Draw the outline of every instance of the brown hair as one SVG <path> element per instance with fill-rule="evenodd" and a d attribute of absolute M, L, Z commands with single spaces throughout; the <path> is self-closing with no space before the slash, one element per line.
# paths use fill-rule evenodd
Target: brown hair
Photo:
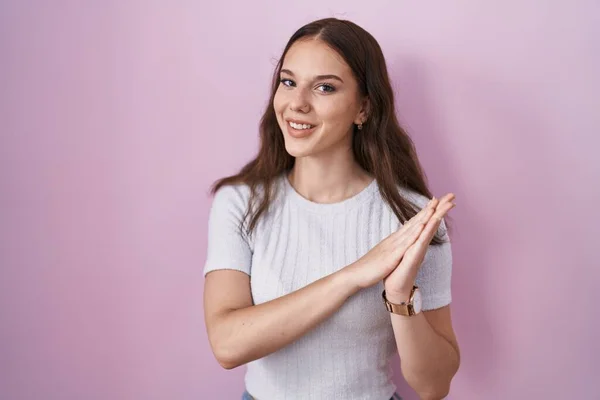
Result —
<path fill-rule="evenodd" d="M 398 186 L 402 186 L 427 197 L 432 198 L 412 141 L 398 121 L 395 113 L 393 92 L 389 79 L 384 57 L 379 45 L 373 36 L 355 23 L 334 18 L 326 18 L 309 23 L 295 32 L 289 40 L 276 66 L 273 77 L 269 102 L 260 122 L 260 148 L 256 157 L 245 165 L 237 174 L 217 180 L 211 188 L 212 195 L 224 185 L 244 183 L 250 187 L 250 200 L 242 226 L 249 217 L 248 234 L 254 230 L 261 215 L 266 212 L 274 195 L 275 179 L 292 169 L 295 159 L 285 149 L 283 134 L 277 121 L 273 105 L 274 97 L 280 83 L 280 73 L 285 56 L 292 45 L 298 40 L 312 38 L 320 40 L 339 53 L 352 70 L 362 95 L 368 97 L 370 104 L 368 118 L 359 134 L 354 126 L 352 143 L 354 157 L 362 168 L 376 178 L 381 194 L 401 223 L 413 217 L 419 210 L 399 194 Z M 438 231 L 431 244 L 442 244 L 445 232 Z M 259 191 L 263 196 L 258 198 Z"/>

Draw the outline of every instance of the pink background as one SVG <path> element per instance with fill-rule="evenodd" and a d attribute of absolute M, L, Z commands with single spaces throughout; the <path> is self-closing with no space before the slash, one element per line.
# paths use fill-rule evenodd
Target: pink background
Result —
<path fill-rule="evenodd" d="M 600 325 L 598 318 L 598 261 L 600 174 L 598 156 L 600 116 L 600 7 L 593 1 L 426 2 L 350 1 L 159 2 L 125 1 L 52 2 L 12 0 L 0 3 L 0 399 L 238 399 L 243 389 L 243 369 L 222 371 L 212 356 L 203 325 L 202 294 L 209 184 L 220 176 L 234 172 L 256 152 L 257 123 L 263 109 L 275 60 L 295 28 L 316 18 L 332 16 L 352 19 L 372 33 L 383 47 L 396 91 L 400 118 L 412 134 L 436 196 L 451 190 L 457 194 L 454 240 L 453 313 L 462 351 L 462 366 L 452 385 L 451 399 L 600 399 L 598 372 Z M 401 385 L 401 393 L 413 400 L 411 390 Z"/>

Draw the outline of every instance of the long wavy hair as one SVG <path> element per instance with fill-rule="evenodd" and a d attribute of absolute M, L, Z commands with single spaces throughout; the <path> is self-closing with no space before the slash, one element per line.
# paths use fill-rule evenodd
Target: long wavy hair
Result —
<path fill-rule="evenodd" d="M 390 83 L 384 56 L 378 43 L 372 35 L 353 22 L 334 18 L 328 18 L 314 21 L 300 28 L 290 38 L 276 66 L 273 76 L 269 101 L 260 122 L 260 148 L 256 157 L 245 165 L 237 174 L 219 179 L 212 185 L 211 192 L 213 196 L 223 185 L 246 184 L 250 189 L 250 201 L 240 229 L 249 218 L 246 233 L 250 235 L 255 228 L 261 215 L 267 211 L 275 193 L 275 180 L 283 174 L 290 173 L 296 159 L 286 151 L 282 132 L 277 120 L 273 105 L 274 97 L 280 83 L 280 72 L 287 52 L 296 41 L 303 39 L 317 39 L 325 43 L 340 54 L 352 70 L 361 94 L 368 97 L 370 105 L 367 119 L 360 131 L 354 126 L 352 148 L 355 159 L 363 169 L 375 177 L 381 194 L 402 224 L 413 217 L 420 209 L 400 195 L 398 186 L 404 187 L 427 197 L 432 198 L 412 140 L 398 122 L 395 112 L 394 94 Z M 433 246 L 444 243 L 445 232 L 438 231 L 432 241 Z"/>

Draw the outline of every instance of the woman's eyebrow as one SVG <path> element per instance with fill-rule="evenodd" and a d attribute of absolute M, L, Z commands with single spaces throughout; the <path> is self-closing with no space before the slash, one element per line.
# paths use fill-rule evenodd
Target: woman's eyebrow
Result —
<path fill-rule="evenodd" d="M 324 75 L 318 75 L 314 77 L 314 80 L 318 80 L 331 79 L 337 80 L 343 83 L 343 81 L 339 76 L 332 74 L 326 74 Z M 285 73 L 293 77 L 295 77 L 294 76 L 293 72 L 287 69 L 281 69 L 280 73 Z"/>

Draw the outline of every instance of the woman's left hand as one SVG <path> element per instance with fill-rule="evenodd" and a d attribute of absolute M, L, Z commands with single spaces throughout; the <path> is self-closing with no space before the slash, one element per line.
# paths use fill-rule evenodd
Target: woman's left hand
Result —
<path fill-rule="evenodd" d="M 386 298 L 393 303 L 400 303 L 408 300 L 417 276 L 418 271 L 423 261 L 429 245 L 439 228 L 441 221 L 446 215 L 455 205 L 453 201 L 455 198 L 454 194 L 450 193 L 440 199 L 438 203 L 433 205 L 434 213 L 421 233 L 418 239 L 408 248 L 398 266 L 383 280 L 386 293 Z"/>

